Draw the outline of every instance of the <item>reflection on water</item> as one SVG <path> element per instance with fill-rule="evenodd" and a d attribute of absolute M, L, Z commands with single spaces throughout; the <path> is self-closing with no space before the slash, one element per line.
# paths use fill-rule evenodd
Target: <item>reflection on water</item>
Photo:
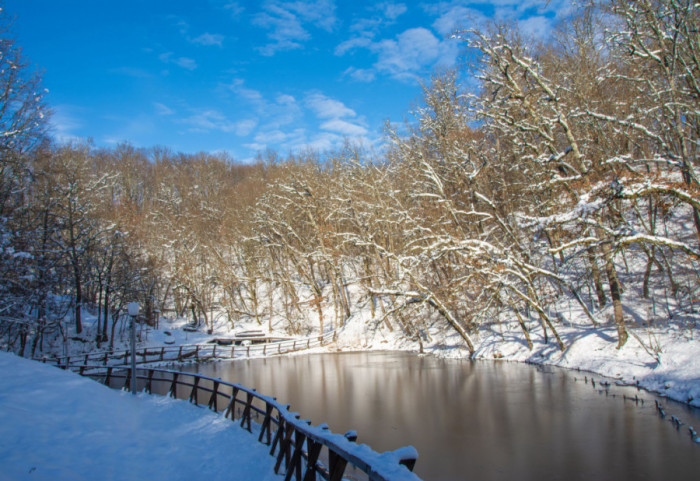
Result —
<path fill-rule="evenodd" d="M 700 445 L 690 442 L 686 425 L 678 431 L 656 414 L 649 393 L 644 407 L 622 399 L 623 394 L 635 396 L 636 389 L 613 387 L 608 395 L 598 386 L 583 382 L 584 374 L 555 370 L 540 371 L 533 367 L 520 364 L 445 360 L 402 353 L 382 353 L 370 352 L 310 355 L 192 365 L 184 368 L 255 388 L 261 393 L 274 396 L 315 424 L 327 422 L 334 433 L 357 430 L 359 442 L 368 444 L 378 451 L 392 450 L 410 444 L 418 448 L 419 456 L 415 472 L 425 480 L 619 480 L 648 480 L 694 479 L 700 467 Z M 683 418 L 700 428 L 700 415 L 678 405 L 673 408 Z"/>

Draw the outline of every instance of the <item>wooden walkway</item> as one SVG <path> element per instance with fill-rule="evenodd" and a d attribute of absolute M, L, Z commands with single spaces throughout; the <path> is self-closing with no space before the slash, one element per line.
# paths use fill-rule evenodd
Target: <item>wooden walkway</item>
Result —
<path fill-rule="evenodd" d="M 222 345 L 218 343 L 196 344 L 174 346 L 152 347 L 140 349 L 136 349 L 136 360 L 137 364 L 160 362 L 204 361 L 216 359 L 231 359 L 272 356 L 290 353 L 326 345 L 334 341 L 336 335 L 335 331 L 331 331 L 321 336 L 316 336 L 300 339 L 294 339 L 280 340 L 280 338 L 261 337 L 246 337 L 230 339 L 231 345 Z M 80 355 L 48 358 L 44 357 L 35 357 L 34 359 L 42 362 L 55 364 L 63 368 L 76 366 L 100 364 L 104 366 L 124 365 L 130 363 L 131 351 L 96 351 Z"/>

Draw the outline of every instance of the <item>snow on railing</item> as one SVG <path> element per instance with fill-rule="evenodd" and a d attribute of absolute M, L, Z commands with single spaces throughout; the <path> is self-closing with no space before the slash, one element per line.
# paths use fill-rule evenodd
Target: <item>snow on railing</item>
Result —
<path fill-rule="evenodd" d="M 149 347 L 136 350 L 136 362 L 140 364 L 155 362 L 203 361 L 214 359 L 229 359 L 273 356 L 318 347 L 332 342 L 336 334 L 334 330 L 321 335 L 304 338 L 270 342 L 257 342 L 267 338 L 253 338 L 237 339 L 229 346 L 214 343 L 156 347 Z M 128 349 L 123 351 L 103 351 L 91 352 L 79 355 L 48 358 L 35 356 L 35 360 L 53 363 L 63 368 L 98 363 L 105 365 L 125 364 L 129 362 L 131 353 Z"/>
<path fill-rule="evenodd" d="M 320 478 L 327 480 L 338 481 L 345 479 L 368 479 L 372 481 L 421 481 L 412 471 L 418 456 L 416 449 L 410 446 L 383 453 L 378 453 L 365 444 L 359 445 L 355 443 L 357 436 L 354 430 L 342 435 L 332 433 L 325 424 L 312 427 L 310 421 L 300 420 L 298 414 L 289 411 L 289 405 L 280 404 L 275 398 L 263 395 L 247 387 L 194 373 L 188 373 L 162 369 L 141 367 L 137 369 L 137 389 L 187 400 L 196 405 L 204 405 L 216 412 L 222 412 L 226 418 L 239 422 L 243 428 L 258 435 L 258 441 L 270 446 L 270 453 L 275 459 L 275 474 L 284 469 L 285 480 L 310 481 Z M 115 388 L 129 389 L 130 366 L 84 366 L 73 366 L 81 375 L 93 378 L 106 385 Z"/>

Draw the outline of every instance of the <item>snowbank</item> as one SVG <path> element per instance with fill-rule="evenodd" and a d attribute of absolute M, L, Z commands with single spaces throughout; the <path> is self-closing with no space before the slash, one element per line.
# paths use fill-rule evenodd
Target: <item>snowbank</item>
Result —
<path fill-rule="evenodd" d="M 594 327 L 578 324 L 558 324 L 557 329 L 567 347 L 562 353 L 552 338 L 545 344 L 541 327 L 531 326 L 530 333 L 534 347 L 530 351 L 517 323 L 504 323 L 485 326 L 475 338 L 475 358 L 552 365 L 575 370 L 589 371 L 627 385 L 636 385 L 677 401 L 700 407 L 700 338 L 695 329 L 681 328 L 672 324 L 658 328 L 629 328 L 631 336 L 622 349 L 616 349 L 616 330 L 609 326 Z M 402 350 L 419 352 L 419 342 L 404 339 L 398 329 L 391 330 L 368 317 L 358 316 L 352 317 L 339 334 L 337 348 L 343 350 Z M 428 341 L 423 340 L 423 352 L 446 358 L 468 358 L 466 347 L 457 335 L 444 335 L 437 330 L 431 333 Z"/>
<path fill-rule="evenodd" d="M 217 480 L 244 479 L 267 480 L 280 479 L 273 471 L 273 459 L 267 454 L 267 448 L 236 424 L 206 409 L 169 398 L 116 391 L 76 374 L 0 352 L 0 446 L 0 480 L 119 480 L 152 479 L 185 480 L 198 479 Z"/>

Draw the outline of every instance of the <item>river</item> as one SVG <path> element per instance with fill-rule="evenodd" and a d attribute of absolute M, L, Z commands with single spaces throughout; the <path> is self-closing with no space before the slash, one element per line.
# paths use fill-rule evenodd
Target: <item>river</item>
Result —
<path fill-rule="evenodd" d="M 275 397 L 315 424 L 327 423 L 333 432 L 358 431 L 358 442 L 368 444 L 377 451 L 393 450 L 405 445 L 414 445 L 420 454 L 414 471 L 426 481 L 457 480 L 657 480 L 694 479 L 700 470 L 700 445 L 690 441 L 687 424 L 700 428 L 700 411 L 662 399 L 668 418 L 662 419 L 656 411 L 653 395 L 633 388 L 601 385 L 599 375 L 592 383 L 590 374 L 504 362 L 444 360 L 433 357 L 391 352 L 318 354 L 185 365 L 183 369 L 239 383 Z M 672 413 L 686 423 L 677 430 L 669 420 Z M 643 404 L 624 397 L 645 399 Z"/>

